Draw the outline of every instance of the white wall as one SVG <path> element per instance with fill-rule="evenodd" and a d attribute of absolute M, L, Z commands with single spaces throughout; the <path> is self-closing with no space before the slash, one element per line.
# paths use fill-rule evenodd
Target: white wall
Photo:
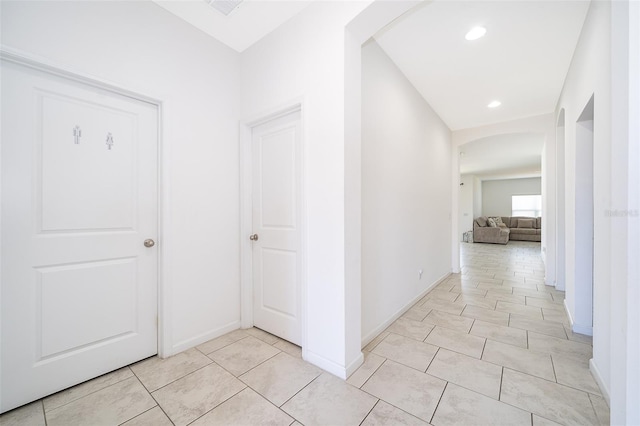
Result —
<path fill-rule="evenodd" d="M 482 181 L 476 175 L 473 180 L 473 219 L 482 215 Z"/>
<path fill-rule="evenodd" d="M 451 272 L 449 261 L 451 191 L 447 181 L 450 174 L 450 130 L 419 94 L 397 67 L 373 40 L 362 47 L 362 329 L 363 341 L 371 340 L 430 286 Z M 422 279 L 418 273 L 419 269 L 423 270 Z M 470 181 L 467 188 L 473 189 Z"/>
<path fill-rule="evenodd" d="M 303 99 L 304 159 L 304 201 L 306 212 L 306 298 L 303 302 L 306 310 L 306 324 L 303 333 L 303 355 L 306 359 L 339 376 L 345 376 L 348 369 L 357 364 L 362 357 L 359 346 L 360 323 L 345 320 L 348 315 L 360 316 L 360 299 L 351 304 L 345 283 L 345 33 L 345 26 L 368 4 L 363 2 L 314 2 L 308 8 L 244 52 L 241 57 L 241 92 L 242 118 L 247 120 L 256 118 L 292 100 Z"/>
<path fill-rule="evenodd" d="M 611 301 L 612 297 L 611 286 L 611 223 L 604 213 L 610 206 L 611 178 L 612 166 L 611 162 L 610 69 L 610 30 L 610 2 L 592 2 L 583 27 L 565 83 L 556 108 L 556 122 L 561 108 L 565 109 L 565 149 L 564 168 L 559 164 L 558 173 L 565 173 L 565 207 L 566 305 L 572 320 L 575 315 L 575 304 L 581 295 L 576 293 L 575 278 L 576 266 L 575 227 L 575 194 L 576 122 L 593 94 L 594 98 L 594 254 L 593 275 L 594 279 L 593 340 L 593 370 L 606 395 L 609 393 L 612 367 L 610 339 L 611 329 Z M 583 334 L 592 330 L 580 329 Z"/>
<path fill-rule="evenodd" d="M 167 322 L 167 355 L 205 341 L 239 325 L 238 190 L 238 54 L 173 16 L 152 2 L 2 2 L 2 44 L 63 66 L 165 101 L 162 149 L 166 155 L 167 189 L 170 195 L 169 217 L 165 217 L 167 232 L 159 243 L 169 254 L 164 266 L 168 272 L 165 283 L 169 315 L 164 317 Z"/>
<path fill-rule="evenodd" d="M 522 178 L 520 179 L 488 180 L 482 181 L 482 216 L 512 216 L 512 195 L 541 195 L 541 178 Z"/>
<path fill-rule="evenodd" d="M 459 241 L 463 241 L 463 235 L 465 232 L 473 229 L 474 210 L 476 202 L 475 197 L 476 187 L 475 183 L 476 177 L 473 175 L 464 174 L 460 176 L 460 185 L 458 189 L 459 205 L 458 223 L 459 235 Z"/>

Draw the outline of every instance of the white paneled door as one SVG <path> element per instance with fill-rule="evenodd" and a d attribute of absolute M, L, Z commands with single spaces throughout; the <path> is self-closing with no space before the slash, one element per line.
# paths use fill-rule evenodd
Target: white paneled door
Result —
<path fill-rule="evenodd" d="M 252 216 L 253 231 L 252 240 L 253 292 L 254 297 L 253 314 L 255 326 L 296 344 L 301 345 L 301 212 L 301 120 L 299 111 L 252 128 L 252 203 L 253 207 Z"/>
<path fill-rule="evenodd" d="M 158 173 L 157 167 L 158 113 L 157 106 L 4 60 L 2 64 L 2 149 L 1 154 L 2 180 L 1 395 L 2 412 L 155 354 L 157 350 L 157 246 L 152 245 L 157 237 Z"/>

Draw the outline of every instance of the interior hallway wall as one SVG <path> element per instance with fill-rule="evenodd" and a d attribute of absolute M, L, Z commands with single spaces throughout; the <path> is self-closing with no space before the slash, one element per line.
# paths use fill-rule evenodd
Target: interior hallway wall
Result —
<path fill-rule="evenodd" d="M 611 140 L 611 4 L 607 2 L 592 2 L 589 9 L 556 109 L 554 122 L 558 120 L 561 108 L 565 110 L 565 152 L 564 165 L 558 164 L 558 173 L 565 173 L 565 217 L 566 295 L 565 304 L 572 321 L 575 316 L 576 300 L 581 296 L 576 293 L 576 268 L 586 267 L 576 263 L 576 237 L 575 233 L 576 213 L 576 150 L 580 149 L 576 144 L 576 121 L 593 95 L 594 101 L 593 139 L 594 215 L 593 309 L 593 351 L 592 370 L 606 397 L 610 388 L 612 363 L 611 332 L 611 306 L 612 298 L 620 297 L 611 291 L 611 249 L 613 242 L 611 234 L 611 220 L 605 214 L 610 205 L 612 163 Z M 574 324 L 574 331 L 591 334 L 591 324 Z"/>
<path fill-rule="evenodd" d="M 169 215 L 164 218 L 167 231 L 157 243 L 169 253 L 164 263 L 169 314 L 162 319 L 167 322 L 168 355 L 188 348 L 238 327 L 240 317 L 238 235 L 239 223 L 238 194 L 238 132 L 239 54 L 172 15 L 152 2 L 146 2 L 2 1 L 1 37 L 3 45 L 67 68 L 164 101 L 162 120 L 164 138 L 162 148 L 167 161 L 164 167 L 166 190 L 170 194 Z"/>
<path fill-rule="evenodd" d="M 305 279 L 306 295 L 303 302 L 306 313 L 306 329 L 303 333 L 303 355 L 305 359 L 342 378 L 362 360 L 358 337 L 360 333 L 360 299 L 354 300 L 346 286 L 345 239 L 345 26 L 367 6 L 368 2 L 314 2 L 299 14 L 242 53 L 240 70 L 242 83 L 240 94 L 243 120 L 254 120 L 287 103 L 302 101 L 303 106 L 304 170 L 304 203 L 306 211 L 306 270 Z"/>
<path fill-rule="evenodd" d="M 362 334 L 364 342 L 370 341 L 432 285 L 451 272 L 449 259 L 451 219 L 450 210 L 452 194 L 449 182 L 451 158 L 451 132 L 441 119 L 425 101 L 392 61 L 373 40 L 362 47 Z M 422 277 L 417 273 L 423 271 Z"/>

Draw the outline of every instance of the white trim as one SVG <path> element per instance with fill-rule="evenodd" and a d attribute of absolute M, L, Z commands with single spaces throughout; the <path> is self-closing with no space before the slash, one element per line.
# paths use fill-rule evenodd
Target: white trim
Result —
<path fill-rule="evenodd" d="M 402 307 L 386 321 L 381 324 L 372 331 L 362 338 L 361 348 L 363 348 L 376 338 L 381 333 L 406 312 L 436 286 L 444 281 L 453 274 L 451 273 L 447 273 L 427 287 L 426 289 Z"/>
<path fill-rule="evenodd" d="M 356 358 L 352 362 L 348 364 L 345 370 L 345 379 L 351 376 L 364 362 L 364 355 L 361 351 Z"/>
<path fill-rule="evenodd" d="M 173 347 L 174 353 L 178 353 L 194 347 L 215 338 L 219 337 L 232 331 L 236 330 L 240 328 L 240 321 L 235 321 L 224 326 L 211 330 L 209 330 L 194 337 L 192 337 L 176 343 Z"/>
<path fill-rule="evenodd" d="M 563 304 L 565 311 L 570 323 L 570 328 L 573 332 L 589 336 L 593 336 L 593 326 L 586 326 L 580 325 L 575 323 L 567 304 L 567 300 L 565 297 Z"/>
<path fill-rule="evenodd" d="M 242 121 L 239 128 L 240 194 L 240 260 L 241 328 L 249 328 L 253 326 L 253 294 L 252 271 L 252 248 L 247 236 L 251 234 L 252 226 L 252 175 L 251 152 L 252 128 L 295 112 L 300 112 L 301 128 L 300 156 L 301 178 L 300 186 L 301 208 L 301 233 L 300 237 L 301 263 L 300 303 L 301 309 L 301 343 L 303 359 L 306 359 L 307 334 L 306 329 L 306 315 L 307 261 L 306 257 L 307 249 L 307 208 L 305 195 L 307 162 L 305 144 L 308 139 L 305 133 L 305 117 L 304 98 L 300 97 Z"/>
<path fill-rule="evenodd" d="M 609 393 L 610 395 L 609 389 L 607 388 L 599 370 L 593 358 L 589 360 L 589 368 L 604 398 L 610 407 L 610 398 Z"/>
<path fill-rule="evenodd" d="M 158 317 L 157 340 L 157 348 L 158 356 L 163 358 L 176 353 L 172 343 L 171 325 L 171 287 L 168 250 L 170 238 L 168 228 L 170 209 L 169 190 L 169 151 L 167 131 L 164 121 L 167 111 L 167 102 L 158 97 L 146 95 L 100 78 L 70 68 L 50 61 L 44 58 L 2 45 L 0 45 L 0 60 L 20 65 L 96 88 L 108 91 L 156 106 L 157 110 L 158 128 L 157 140 L 158 146 L 158 197 L 157 201 L 158 219 L 158 248 L 157 313 Z"/>
<path fill-rule="evenodd" d="M 307 350 L 304 360 L 344 380 L 348 379 L 348 371 L 345 367 L 340 365 L 335 362 L 315 353 L 311 351 Z M 357 363 L 358 359 L 350 364 L 350 368 L 353 364 L 360 366 Z M 361 353 L 360 356 L 364 356 Z"/>

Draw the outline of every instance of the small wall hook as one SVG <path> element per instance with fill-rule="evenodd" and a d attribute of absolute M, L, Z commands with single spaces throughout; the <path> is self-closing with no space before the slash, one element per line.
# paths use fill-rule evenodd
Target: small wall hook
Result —
<path fill-rule="evenodd" d="M 76 125 L 73 130 L 74 140 L 74 144 L 78 144 L 80 143 L 81 133 L 82 133 L 81 128 L 77 125 Z"/>
<path fill-rule="evenodd" d="M 106 140 L 106 144 L 108 148 L 108 150 L 111 150 L 114 143 L 113 137 L 111 133 L 108 133 L 107 136 Z"/>

